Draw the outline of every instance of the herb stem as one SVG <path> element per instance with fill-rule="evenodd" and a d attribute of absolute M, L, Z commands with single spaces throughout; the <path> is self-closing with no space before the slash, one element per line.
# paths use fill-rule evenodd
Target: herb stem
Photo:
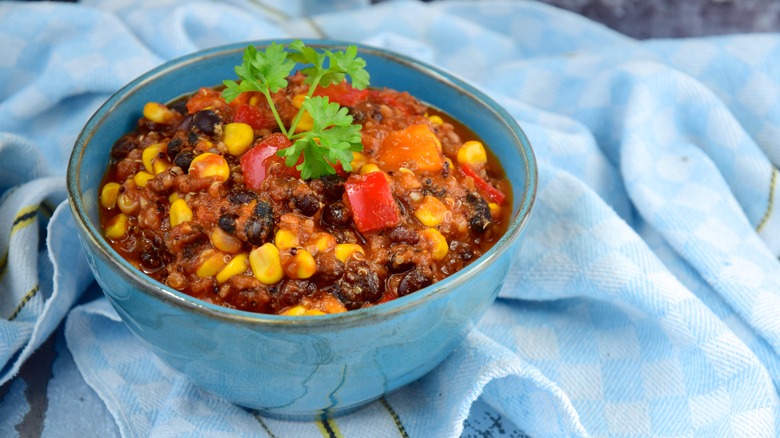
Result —
<path fill-rule="evenodd" d="M 301 108 L 298 112 L 292 122 L 289 130 L 289 134 L 285 133 L 288 138 L 292 140 L 292 136 L 295 132 L 296 127 L 299 122 L 305 111 L 304 112 Z M 315 77 L 315 79 L 310 86 L 305 99 L 308 99 L 312 97 L 315 89 L 319 83 L 323 75 L 322 72 Z"/>
<path fill-rule="evenodd" d="M 269 90 L 267 89 L 260 90 L 266 98 L 267 102 L 268 102 L 273 115 L 276 121 L 282 132 L 286 137 L 290 138 L 290 133 L 294 132 L 294 127 L 288 132 L 285 128 L 285 126 L 281 119 L 281 118 L 273 102 L 273 99 Z"/>

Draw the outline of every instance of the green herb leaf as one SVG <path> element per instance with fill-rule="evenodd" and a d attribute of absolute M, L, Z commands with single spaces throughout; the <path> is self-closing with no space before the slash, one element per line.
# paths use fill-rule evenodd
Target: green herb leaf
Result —
<path fill-rule="evenodd" d="M 241 93 L 247 91 L 258 91 L 265 94 L 275 92 L 287 86 L 287 77 L 295 66 L 295 62 L 289 59 L 283 45 L 273 43 L 264 51 L 258 51 L 251 45 L 245 49 L 242 64 L 235 67 L 234 71 L 242 81 L 240 83 L 230 80 L 223 81 L 225 88 L 222 95 L 228 103 Z"/>
<path fill-rule="evenodd" d="M 269 89 L 272 93 L 286 87 L 288 83 L 287 78 L 290 74 L 295 66 L 295 62 L 289 59 L 286 51 L 284 45 L 272 43 L 264 52 L 257 52 L 251 61 L 251 65 L 261 87 Z"/>
<path fill-rule="evenodd" d="M 289 45 L 292 51 L 289 56 L 291 60 L 303 64 L 311 64 L 311 66 L 300 70 L 306 77 L 305 82 L 313 87 L 321 86 L 325 87 L 329 85 L 341 83 L 348 74 L 351 78 L 352 86 L 359 89 L 364 89 L 369 83 L 369 73 L 365 70 L 366 62 L 361 58 L 357 57 L 357 47 L 352 45 L 344 52 L 333 52 L 327 49 L 321 53 L 312 48 L 305 46 L 299 39 Z"/>
<path fill-rule="evenodd" d="M 345 74 L 350 76 L 352 87 L 359 89 L 365 89 L 369 82 L 369 74 L 365 69 L 366 63 L 364 59 L 357 57 L 357 50 L 356 46 L 349 46 L 345 52 L 327 52 L 330 63 L 328 70 L 318 85 L 324 86 L 341 83 L 343 81 Z"/>
<path fill-rule="evenodd" d="M 262 52 L 250 45 L 245 49 L 242 64 L 234 68 L 241 81 L 225 80 L 222 96 L 228 103 L 247 90 L 261 92 L 266 98 L 282 133 L 293 141 L 293 145 L 277 153 L 284 158 L 287 166 L 294 166 L 302 154 L 304 160 L 297 167 L 304 179 L 315 178 L 335 173 L 334 165 L 338 163 L 347 171 L 351 171 L 352 152 L 363 150 L 360 133 L 361 126 L 352 124 L 353 120 L 346 108 L 340 107 L 338 103 L 330 103 L 327 97 L 312 97 L 316 87 L 341 83 L 348 75 L 354 88 L 363 89 L 368 86 L 369 75 L 365 68 L 366 62 L 357 56 L 357 47 L 349 46 L 345 52 L 324 51 L 320 52 L 298 40 L 289 44 L 289 51 L 285 50 L 285 46 L 273 43 Z M 288 85 L 287 78 L 297 63 L 307 66 L 300 71 L 305 77 L 304 82 L 309 85 L 309 90 L 302 106 L 289 128 L 285 127 L 276 109 L 271 95 Z M 303 113 L 308 111 L 313 121 L 313 127 L 310 131 L 294 134 L 295 128 Z"/>
<path fill-rule="evenodd" d="M 292 146 L 278 152 L 279 156 L 284 157 L 286 166 L 294 166 L 303 153 L 303 161 L 296 168 L 301 171 L 302 179 L 317 178 L 325 175 L 337 173 L 333 165 L 340 162 L 345 171 L 351 171 L 352 151 L 361 151 L 363 147 L 360 134 L 361 126 L 352 124 L 353 120 L 352 116 L 348 114 L 347 108 L 341 107 L 336 103 L 330 103 L 327 97 L 315 96 L 304 100 L 302 108 L 310 113 L 313 121 L 313 129 L 293 135 L 294 142 Z"/>

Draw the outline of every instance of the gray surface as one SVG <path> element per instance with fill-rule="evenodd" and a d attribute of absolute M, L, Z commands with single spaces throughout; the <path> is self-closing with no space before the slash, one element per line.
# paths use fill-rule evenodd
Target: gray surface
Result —
<path fill-rule="evenodd" d="M 576 12 L 630 36 L 641 39 L 716 35 L 751 32 L 777 32 L 780 28 L 780 1 L 774 0 L 543 0 L 546 3 Z"/>

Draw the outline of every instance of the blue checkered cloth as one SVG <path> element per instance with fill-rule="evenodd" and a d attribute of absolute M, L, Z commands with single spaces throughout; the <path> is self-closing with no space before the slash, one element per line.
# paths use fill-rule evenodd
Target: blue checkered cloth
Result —
<path fill-rule="evenodd" d="M 485 405 L 534 437 L 585 436 L 778 436 L 780 368 L 780 190 L 776 190 L 780 154 L 780 34 L 638 42 L 564 11 L 531 2 L 389 2 L 374 6 L 362 1 L 289 1 L 280 6 L 264 1 L 92 1 L 77 4 L 0 4 L 0 317 L 0 384 L 11 379 L 29 356 L 64 319 L 67 344 L 81 375 L 103 401 L 123 436 L 218 434 L 288 436 L 458 436 L 473 406 Z M 422 379 L 354 413 L 328 422 L 296 423 L 264 418 L 198 389 L 163 364 L 128 332 L 104 298 L 70 309 L 91 282 L 64 198 L 64 164 L 80 127 L 111 92 L 162 61 L 203 48 L 238 41 L 279 37 L 324 37 L 362 42 L 406 53 L 459 74 L 499 101 L 521 123 L 535 148 L 540 170 L 538 201 L 520 253 L 497 300 L 477 328 L 443 364 Z"/>

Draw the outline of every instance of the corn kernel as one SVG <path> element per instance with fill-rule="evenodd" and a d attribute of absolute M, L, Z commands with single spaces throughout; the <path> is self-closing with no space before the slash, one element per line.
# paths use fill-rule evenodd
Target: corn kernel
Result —
<path fill-rule="evenodd" d="M 169 214 L 171 226 L 175 226 L 193 219 L 193 213 L 192 211 L 184 199 L 178 199 L 172 203 L 170 207 Z"/>
<path fill-rule="evenodd" d="M 337 244 L 334 249 L 336 257 L 344 263 L 356 252 L 361 252 L 359 253 L 364 254 L 364 250 L 360 245 L 356 244 L 348 244 Z"/>
<path fill-rule="evenodd" d="M 316 273 L 317 268 L 315 260 L 311 253 L 310 253 L 304 249 L 298 249 L 293 257 L 285 261 L 284 269 L 285 273 L 289 278 L 296 279 L 305 279 L 309 278 Z"/>
<path fill-rule="evenodd" d="M 163 172 L 171 168 L 172 166 L 173 165 L 166 160 L 162 159 L 158 159 L 153 162 L 153 172 L 151 172 L 155 175 L 158 175 Z"/>
<path fill-rule="evenodd" d="M 295 130 L 297 132 L 310 131 L 313 127 L 313 120 L 311 116 L 308 111 L 304 111 L 301 115 Z M 297 109 L 300 109 L 306 99 L 306 95 L 300 94 L 293 97 L 292 102 L 293 106 Z"/>
<path fill-rule="evenodd" d="M 180 199 L 180 195 L 176 192 L 172 192 L 168 197 L 168 201 L 172 204 L 175 200 Z"/>
<path fill-rule="evenodd" d="M 501 207 L 499 204 L 491 202 L 488 205 L 489 208 L 491 213 L 491 217 L 495 220 L 501 216 Z"/>
<path fill-rule="evenodd" d="M 126 234 L 129 227 L 129 217 L 122 213 L 120 213 L 113 217 L 106 222 L 105 228 L 105 232 L 106 236 L 112 239 L 118 239 L 122 237 Z"/>
<path fill-rule="evenodd" d="M 301 305 L 297 305 L 288 309 L 281 313 L 281 315 L 288 316 L 310 316 L 325 315 L 325 313 L 320 310 L 316 309 L 308 309 Z"/>
<path fill-rule="evenodd" d="M 228 123 L 223 129 L 223 141 L 225 144 L 229 153 L 234 156 L 239 156 L 248 150 L 254 140 L 254 133 L 252 127 L 245 123 Z"/>
<path fill-rule="evenodd" d="M 149 102 L 144 105 L 143 112 L 143 116 L 147 119 L 153 122 L 158 123 L 166 123 L 171 120 L 174 116 L 173 112 L 166 106 L 162 104 L 155 102 Z"/>
<path fill-rule="evenodd" d="M 242 249 L 243 245 L 242 241 L 235 236 L 232 235 L 219 228 L 214 228 L 210 237 L 212 244 L 218 249 L 225 252 L 233 254 L 236 253 Z"/>
<path fill-rule="evenodd" d="M 145 187 L 149 180 L 153 179 L 154 175 L 148 172 L 142 170 L 138 172 L 138 173 L 134 175 L 133 180 L 138 187 Z"/>
<path fill-rule="evenodd" d="M 483 164 L 487 162 L 487 156 L 486 151 L 482 143 L 478 141 L 467 141 L 457 150 L 457 160 L 461 165 L 476 164 Z"/>
<path fill-rule="evenodd" d="M 427 118 L 435 125 L 441 125 L 444 123 L 442 118 L 440 116 L 436 115 L 432 115 Z"/>
<path fill-rule="evenodd" d="M 288 230 L 284 229 L 280 229 L 276 234 L 274 239 L 274 243 L 279 250 L 283 250 L 299 246 L 299 242 L 297 236 L 292 232 Z"/>
<path fill-rule="evenodd" d="M 371 163 L 367 163 L 360 168 L 360 174 L 363 175 L 370 173 L 381 171 L 381 169 L 375 164 Z"/>
<path fill-rule="evenodd" d="M 119 194 L 117 198 L 117 205 L 122 212 L 126 214 L 133 214 L 139 207 L 139 203 L 137 199 L 126 192 Z"/>
<path fill-rule="evenodd" d="M 440 224 L 444 220 L 445 214 L 448 211 L 446 206 L 436 198 L 427 194 L 423 200 L 422 204 L 418 206 L 413 215 L 424 225 L 428 227 L 434 227 Z"/>
<path fill-rule="evenodd" d="M 336 238 L 332 234 L 321 232 L 323 233 L 318 233 L 314 240 L 314 245 L 318 253 L 327 251 L 332 248 L 336 246 L 337 242 Z"/>
<path fill-rule="evenodd" d="M 350 164 L 352 169 L 355 170 L 359 169 L 364 165 L 367 163 L 367 159 L 364 154 L 363 154 L 359 152 L 354 152 L 353 150 L 353 158 Z"/>
<path fill-rule="evenodd" d="M 436 260 L 441 260 L 448 254 L 448 244 L 445 237 L 437 230 L 433 228 L 427 228 L 421 232 L 424 239 L 429 243 L 432 257 Z"/>
<path fill-rule="evenodd" d="M 248 255 L 244 252 L 233 257 L 219 272 L 216 276 L 218 283 L 222 284 L 234 276 L 241 274 L 246 271 L 249 265 L 248 262 Z"/>
<path fill-rule="evenodd" d="M 196 271 L 196 275 L 201 278 L 212 277 L 218 273 L 225 265 L 225 254 L 218 251 L 214 251 L 206 257 Z"/>
<path fill-rule="evenodd" d="M 214 177 L 223 182 L 229 178 L 230 172 L 229 166 L 225 158 L 218 154 L 207 152 L 194 157 L 189 167 L 189 173 L 196 177 Z"/>
<path fill-rule="evenodd" d="M 304 111 L 301 115 L 295 130 L 297 132 L 301 132 L 310 131 L 314 126 L 313 118 L 308 111 Z"/>
<path fill-rule="evenodd" d="M 303 102 L 304 102 L 306 98 L 306 94 L 298 94 L 293 97 L 292 102 L 293 106 L 297 109 L 299 109 L 303 106 Z"/>
<path fill-rule="evenodd" d="M 101 191 L 100 199 L 102 206 L 108 209 L 112 209 L 116 207 L 117 203 L 117 198 L 119 194 L 119 190 L 121 186 L 115 182 L 109 182 L 104 185 Z"/>
<path fill-rule="evenodd" d="M 167 146 L 163 143 L 156 143 L 144 148 L 142 155 L 142 162 L 146 171 L 152 173 L 156 174 L 154 164 L 159 161 L 166 162 L 165 158 L 162 158 L 167 150 Z"/>
<path fill-rule="evenodd" d="M 283 272 L 278 248 L 269 242 L 251 251 L 249 257 L 249 261 L 253 274 L 258 280 L 267 285 L 275 284 L 283 278 Z"/>
<path fill-rule="evenodd" d="M 291 307 L 284 311 L 280 313 L 280 315 L 289 316 L 303 316 L 307 310 L 304 306 L 298 305 Z"/>

